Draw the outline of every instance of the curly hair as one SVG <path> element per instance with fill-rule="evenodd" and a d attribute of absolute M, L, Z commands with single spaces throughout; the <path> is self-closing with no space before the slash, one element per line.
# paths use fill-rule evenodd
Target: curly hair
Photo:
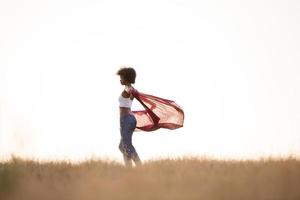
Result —
<path fill-rule="evenodd" d="M 134 69 L 130 67 L 123 67 L 119 69 L 117 73 L 117 75 L 119 75 L 125 79 L 127 81 L 133 84 L 135 83 L 136 73 Z"/>

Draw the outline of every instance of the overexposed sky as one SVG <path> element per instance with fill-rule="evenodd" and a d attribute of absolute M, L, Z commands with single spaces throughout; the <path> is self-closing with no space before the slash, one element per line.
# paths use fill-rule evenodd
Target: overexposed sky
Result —
<path fill-rule="evenodd" d="M 295 0 L 214 1 L 164 0 L 155 1 L 47 0 L 1 0 L 0 5 L 0 157 L 6 159 L 12 154 L 39 159 L 63 159 L 78 160 L 93 157 L 104 157 L 121 160 L 121 154 L 118 149 L 120 137 L 119 124 L 118 96 L 123 88 L 119 82 L 119 77 L 114 74 L 123 65 L 134 67 L 137 72 L 136 87 L 139 91 L 172 100 L 179 104 L 185 112 L 185 123 L 183 128 L 174 131 L 160 130 L 151 133 L 143 132 L 134 133 L 133 142 L 142 160 L 167 156 L 202 155 L 231 158 L 249 158 L 272 155 L 282 156 L 291 154 L 300 155 L 300 16 L 300 2 Z M 133 109 L 138 108 L 138 102 L 134 101 Z"/>

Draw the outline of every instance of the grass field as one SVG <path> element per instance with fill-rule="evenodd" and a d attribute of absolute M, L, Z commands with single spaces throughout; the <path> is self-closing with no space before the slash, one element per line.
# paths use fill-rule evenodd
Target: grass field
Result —
<path fill-rule="evenodd" d="M 175 200 L 179 199 L 186 200 L 190 199 L 201 200 L 221 199 L 230 200 L 234 199 L 269 200 L 279 200 L 300 199 L 300 160 L 292 157 L 279 159 L 270 158 L 266 159 L 241 161 L 231 160 L 217 160 L 206 158 L 191 158 L 154 160 L 145 162 L 142 166 L 129 169 L 124 167 L 120 163 L 111 161 L 91 160 L 76 164 L 65 162 L 46 162 L 42 163 L 14 158 L 10 162 L 0 163 L 0 200 L 97 200 L 113 200 L 118 199 L 127 200 L 152 199 Z"/>

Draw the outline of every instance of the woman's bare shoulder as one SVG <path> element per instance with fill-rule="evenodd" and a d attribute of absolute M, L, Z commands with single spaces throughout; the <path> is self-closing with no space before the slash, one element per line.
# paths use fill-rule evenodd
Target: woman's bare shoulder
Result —
<path fill-rule="evenodd" d="M 134 87 L 130 86 L 125 86 L 125 87 L 124 91 L 128 94 L 126 94 L 127 99 L 129 96 L 132 100 L 134 98 L 133 94 L 135 90 L 136 92 L 136 90 Z"/>

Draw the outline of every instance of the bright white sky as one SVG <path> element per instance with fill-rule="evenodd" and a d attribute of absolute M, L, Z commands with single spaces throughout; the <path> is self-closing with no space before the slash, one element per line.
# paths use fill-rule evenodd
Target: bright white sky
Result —
<path fill-rule="evenodd" d="M 94 157 L 122 160 L 121 154 L 118 149 L 120 137 L 119 124 L 118 96 L 123 88 L 120 84 L 116 71 L 124 64 L 133 67 L 137 70 L 136 88 L 142 92 L 173 100 L 185 110 L 185 123 L 183 128 L 174 131 L 162 130 L 149 133 L 143 132 L 134 133 L 133 142 L 142 160 L 153 158 L 189 155 L 212 156 L 224 158 L 252 158 L 271 155 L 283 156 L 292 154 L 300 156 L 300 13 L 300 2 L 296 0 L 203 1 L 173 0 L 146 1 L 82 0 L 0 0 L 0 159 L 7 159 L 11 154 L 38 159 L 60 159 L 79 160 Z M 139 106 L 135 100 L 133 109 Z"/>

